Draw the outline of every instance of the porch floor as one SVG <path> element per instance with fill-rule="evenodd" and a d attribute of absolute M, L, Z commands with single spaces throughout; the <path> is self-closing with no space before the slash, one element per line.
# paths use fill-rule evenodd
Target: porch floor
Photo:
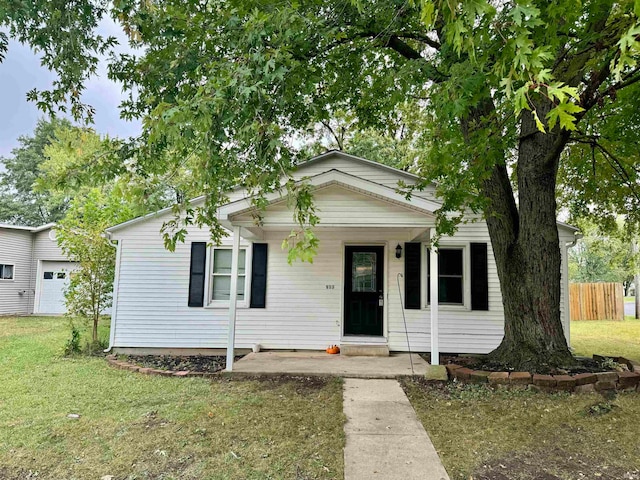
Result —
<path fill-rule="evenodd" d="M 284 352 L 270 351 L 271 352 L 250 353 L 233 364 L 233 372 L 241 374 L 262 375 L 275 375 L 280 374 L 295 375 L 338 376 L 348 378 L 394 378 L 399 376 L 418 375 L 425 375 L 428 363 L 417 354 L 393 353 L 386 357 L 368 357 L 332 355 L 319 351 Z M 411 359 L 413 363 L 413 373 L 411 367 Z"/>

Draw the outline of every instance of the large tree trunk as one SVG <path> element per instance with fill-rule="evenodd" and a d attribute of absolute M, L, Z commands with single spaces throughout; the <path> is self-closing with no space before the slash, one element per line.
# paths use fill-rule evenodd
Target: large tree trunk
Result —
<path fill-rule="evenodd" d="M 490 354 L 490 359 L 517 369 L 542 371 L 550 367 L 570 366 L 576 362 L 567 346 L 560 317 L 561 254 L 556 219 L 556 177 L 560 154 L 568 139 L 566 132 L 555 131 L 547 134 L 539 133 L 530 112 L 523 112 L 517 165 L 518 191 L 518 205 L 516 206 L 506 167 L 499 165 L 495 167 L 490 178 L 484 184 L 484 193 L 490 201 L 486 217 L 501 286 L 505 319 L 504 338 L 499 347 Z M 544 118 L 550 106 L 541 105 L 537 113 Z"/>

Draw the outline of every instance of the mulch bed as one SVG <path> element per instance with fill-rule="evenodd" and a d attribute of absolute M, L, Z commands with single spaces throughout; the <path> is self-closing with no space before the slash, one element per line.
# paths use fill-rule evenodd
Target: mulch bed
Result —
<path fill-rule="evenodd" d="M 616 364 L 613 369 L 611 361 L 604 358 L 591 358 L 577 357 L 578 363 L 579 364 L 565 368 L 542 368 L 537 371 L 530 373 L 535 373 L 549 375 L 572 375 L 584 373 L 597 373 L 611 371 L 614 369 L 620 371 L 628 371 L 627 365 L 623 364 Z M 484 356 L 466 356 L 444 355 L 441 358 L 441 364 L 445 365 L 450 364 L 455 364 L 464 366 L 473 370 L 496 372 L 513 371 L 504 365 L 487 361 Z"/>
<path fill-rule="evenodd" d="M 215 373 L 224 370 L 226 366 L 226 356 L 188 356 L 152 355 L 124 355 L 120 357 L 127 362 L 143 367 L 162 370 L 173 371 L 186 371 L 208 373 Z M 244 356 L 235 356 L 235 362 Z"/>

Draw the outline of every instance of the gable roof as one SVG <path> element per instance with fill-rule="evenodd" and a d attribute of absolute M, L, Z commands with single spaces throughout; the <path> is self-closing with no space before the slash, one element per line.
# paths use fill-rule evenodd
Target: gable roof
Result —
<path fill-rule="evenodd" d="M 392 173 L 410 178 L 414 180 L 420 180 L 419 176 L 401 169 L 389 166 L 385 164 L 373 161 L 357 156 L 345 152 L 340 150 L 331 149 L 324 153 L 301 163 L 297 165 L 297 168 L 303 168 L 307 166 L 316 164 L 328 159 L 336 157 L 345 159 L 357 163 L 373 166 L 382 170 L 385 170 Z"/>

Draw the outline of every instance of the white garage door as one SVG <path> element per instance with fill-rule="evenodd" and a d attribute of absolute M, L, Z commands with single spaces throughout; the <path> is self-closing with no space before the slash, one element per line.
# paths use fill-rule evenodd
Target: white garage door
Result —
<path fill-rule="evenodd" d="M 49 314 L 62 314 L 66 312 L 64 293 L 69 283 L 69 278 L 70 272 L 76 268 L 76 263 L 72 262 L 61 262 L 43 261 L 41 270 L 39 304 L 38 313 Z"/>

